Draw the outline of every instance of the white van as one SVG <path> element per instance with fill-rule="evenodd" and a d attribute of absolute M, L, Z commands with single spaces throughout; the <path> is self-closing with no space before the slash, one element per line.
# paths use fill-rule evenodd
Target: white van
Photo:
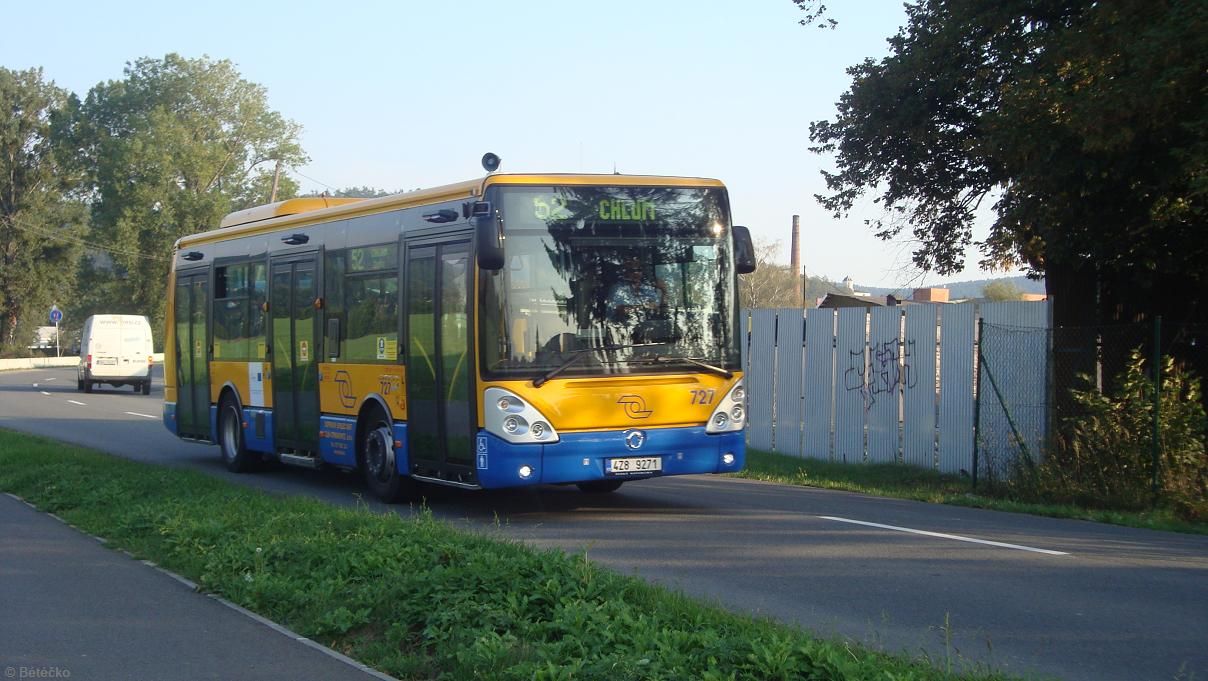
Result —
<path fill-rule="evenodd" d="M 77 389 L 90 393 L 95 384 L 109 384 L 115 387 L 129 384 L 146 395 L 150 393 L 153 346 L 152 333 L 148 319 L 144 316 L 104 314 L 88 317 L 84 324 L 81 339 Z"/>

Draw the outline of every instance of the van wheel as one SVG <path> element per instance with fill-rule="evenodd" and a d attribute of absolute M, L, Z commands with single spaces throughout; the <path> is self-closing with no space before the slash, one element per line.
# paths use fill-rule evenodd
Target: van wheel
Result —
<path fill-rule="evenodd" d="M 620 480 L 599 480 L 593 481 L 577 483 L 577 487 L 584 493 L 597 494 L 610 493 L 615 491 L 621 487 L 624 482 Z"/>
<path fill-rule="evenodd" d="M 83 383 L 83 391 L 86 393 L 92 393 L 93 389 L 93 382 L 86 380 Z"/>
<path fill-rule="evenodd" d="M 368 488 L 377 498 L 386 503 L 397 503 L 413 496 L 415 491 L 415 483 L 410 477 L 399 474 L 396 461 L 393 435 L 389 419 L 381 409 L 375 409 L 362 423 L 358 444 L 358 456 Z"/>
<path fill-rule="evenodd" d="M 84 388 L 84 381 L 81 379 L 77 378 L 77 391 L 83 392 Z"/>
<path fill-rule="evenodd" d="M 229 398 L 223 400 L 219 415 L 218 431 L 220 449 L 226 467 L 232 472 L 241 473 L 249 471 L 255 462 L 255 455 L 247 450 L 242 427 L 241 414 L 234 400 Z"/>
<path fill-rule="evenodd" d="M 151 380 L 146 380 L 148 381 L 143 382 L 141 386 L 141 391 L 143 395 L 149 395 L 151 387 Z"/>

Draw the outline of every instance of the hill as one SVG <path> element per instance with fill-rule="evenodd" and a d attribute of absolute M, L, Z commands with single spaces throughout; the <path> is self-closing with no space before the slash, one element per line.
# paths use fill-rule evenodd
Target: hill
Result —
<path fill-rule="evenodd" d="M 960 299 L 981 297 L 983 288 L 988 284 L 997 281 L 1004 281 L 1012 283 L 1023 293 L 1045 293 L 1045 280 L 1033 280 L 1023 276 L 1008 277 L 954 282 L 941 284 L 935 286 L 949 289 L 951 299 L 955 300 Z M 857 284 L 854 289 L 880 296 L 884 296 L 889 294 L 909 296 L 914 287 L 906 288 L 865 287 Z"/>

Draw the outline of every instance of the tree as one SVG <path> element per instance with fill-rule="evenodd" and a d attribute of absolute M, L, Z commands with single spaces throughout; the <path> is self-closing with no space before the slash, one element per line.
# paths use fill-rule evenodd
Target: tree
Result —
<path fill-rule="evenodd" d="M 232 62 L 187 58 L 171 53 L 162 59 L 144 58 L 127 65 L 124 80 L 100 83 L 90 91 L 82 107 L 81 147 L 95 171 L 93 217 L 96 240 L 112 245 L 112 271 L 99 270 L 97 288 L 110 287 L 113 299 L 107 312 L 132 312 L 149 315 L 157 327 L 162 326 L 165 287 L 173 243 L 182 236 L 216 228 L 222 217 L 233 209 L 267 202 L 274 170 L 279 162 L 285 169 L 306 162 L 298 142 L 299 126 L 268 108 L 265 88 L 242 79 Z"/>
<path fill-rule="evenodd" d="M 54 302 L 65 303 L 73 286 L 81 241 L 86 231 L 85 209 L 75 195 L 80 178 L 62 142 L 69 137 L 72 100 L 67 92 L 44 80 L 41 69 L 14 71 L 0 67 L 0 109 L 7 117 L 0 122 L 0 349 L 24 350 L 36 326 L 46 324 L 44 315 Z"/>
<path fill-rule="evenodd" d="M 1177 324 L 1205 322 L 1205 257 L 1208 253 L 1205 207 L 1208 186 L 1208 5 L 1200 0 L 919 0 L 907 5 L 907 25 L 889 40 L 891 54 L 880 61 L 867 60 L 848 69 L 853 85 L 840 99 L 836 119 L 810 125 L 814 151 L 835 154 L 837 169 L 824 174 L 829 192 L 818 199 L 838 216 L 848 213 L 859 196 L 872 191 L 887 214 L 873 224 L 879 236 L 890 240 L 909 228 L 918 244 L 913 261 L 923 269 L 948 274 L 962 270 L 977 208 L 992 201 L 995 219 L 981 248 L 985 267 L 1023 265 L 1045 277 L 1058 325 L 1085 325 L 1134 320 L 1158 313 Z M 793 0 L 812 13 L 822 9 L 816 0 Z"/>
<path fill-rule="evenodd" d="M 740 303 L 742 308 L 814 307 L 817 298 L 839 289 L 831 282 L 813 277 L 802 278 L 802 273 L 794 272 L 790 266 L 773 262 L 781 247 L 780 242 L 759 241 L 755 247 L 757 267 L 754 273 L 739 276 Z M 802 299 L 803 281 L 805 293 L 804 305 Z"/>
<path fill-rule="evenodd" d="M 1012 282 L 1004 280 L 996 280 L 990 282 L 983 286 L 982 291 L 982 297 L 991 302 L 1012 301 L 1018 301 L 1023 299 L 1022 291 Z"/>

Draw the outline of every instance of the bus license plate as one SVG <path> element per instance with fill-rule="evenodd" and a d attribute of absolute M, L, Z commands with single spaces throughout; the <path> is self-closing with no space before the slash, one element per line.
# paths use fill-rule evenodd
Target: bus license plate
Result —
<path fill-rule="evenodd" d="M 608 460 L 606 472 L 612 475 L 620 475 L 637 474 L 661 471 L 661 457 L 634 457 L 632 458 L 620 458 Z"/>

